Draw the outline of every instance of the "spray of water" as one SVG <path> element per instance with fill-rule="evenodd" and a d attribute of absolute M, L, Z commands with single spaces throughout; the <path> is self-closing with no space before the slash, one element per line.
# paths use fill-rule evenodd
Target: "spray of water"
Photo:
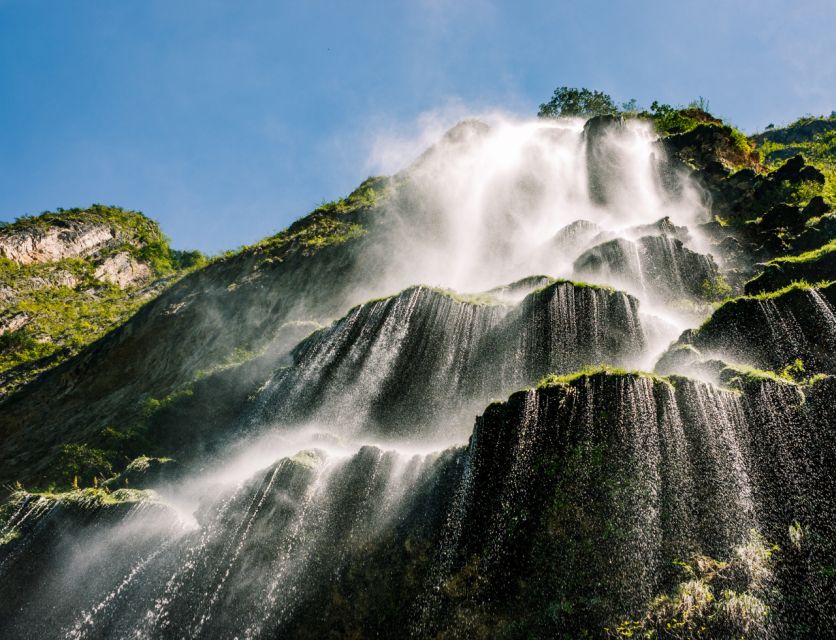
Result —
<path fill-rule="evenodd" d="M 614 594 L 632 579 L 631 605 L 649 599 L 659 584 L 659 568 L 673 554 L 712 541 L 721 552 L 738 545 L 758 522 L 748 447 L 748 410 L 735 395 L 698 384 L 674 389 L 645 378 L 626 378 L 616 390 L 587 380 L 553 405 L 533 389 L 521 401 L 520 416 L 501 437 L 487 431 L 483 418 L 465 449 L 475 414 L 491 400 L 548 375 L 606 363 L 645 368 L 693 318 L 665 310 L 672 300 L 698 297 L 700 283 L 720 272 L 696 226 L 707 216 L 698 191 L 685 176 L 673 176 L 649 126 L 639 121 L 523 121 L 495 116 L 458 124 L 392 180 L 370 231 L 375 239 L 357 261 L 365 283 L 354 297 L 402 293 L 362 304 L 300 343 L 255 394 L 250 412 L 230 431 L 239 434 L 211 459 L 196 461 L 178 481 L 156 487 L 168 506 L 144 521 L 159 524 L 133 554 L 121 547 L 106 578 L 96 579 L 90 555 L 107 547 L 92 537 L 84 553 L 63 547 L 71 563 L 44 565 L 60 584 L 87 579 L 96 587 L 78 598 L 58 637 L 262 637 L 278 635 L 320 599 L 340 603 L 323 585 L 352 577 L 347 567 L 375 552 L 383 534 L 407 549 L 416 530 L 439 547 L 417 566 L 410 588 L 419 588 L 410 629 L 419 637 L 431 630 L 465 552 L 475 554 L 473 527 L 479 527 L 481 568 L 487 576 L 504 574 L 517 556 L 519 535 L 540 520 L 535 505 L 545 468 L 553 485 L 578 481 L 579 492 L 622 524 L 613 544 L 620 563 L 614 570 Z M 40 527 L 78 526 L 50 502 L 21 504 L 5 526 L 25 531 L 29 545 Z M 603 490 L 584 469 L 595 469 L 616 444 L 619 453 Z M 570 442 L 565 468 L 543 467 L 543 450 L 560 450 Z M 123 542 L 135 535 L 134 516 L 106 533 Z M 0 556 L 0 576 L 17 562 L 27 547 Z M 36 620 L 29 613 L 15 620 L 15 631 Z M 604 286 L 575 285 L 571 281 L 586 278 Z M 39 598 L 55 589 L 35 585 Z M 825 301 L 813 302 L 833 316 Z"/>

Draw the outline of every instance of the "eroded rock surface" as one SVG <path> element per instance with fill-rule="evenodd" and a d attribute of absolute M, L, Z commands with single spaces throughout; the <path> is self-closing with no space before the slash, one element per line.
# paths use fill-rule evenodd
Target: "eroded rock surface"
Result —
<path fill-rule="evenodd" d="M 94 273 L 96 278 L 116 285 L 123 289 L 146 282 L 151 278 L 152 274 L 150 267 L 146 264 L 136 260 L 127 252 L 120 252 L 105 259 L 96 269 Z"/>
<path fill-rule="evenodd" d="M 98 251 L 118 239 L 116 231 L 110 226 L 103 224 L 85 224 L 72 221 L 67 223 L 65 227 L 53 226 L 44 228 L 36 226 L 23 229 L 14 229 L 0 230 L 0 256 L 14 261 L 22 265 L 60 260 L 68 258 L 88 256 Z"/>

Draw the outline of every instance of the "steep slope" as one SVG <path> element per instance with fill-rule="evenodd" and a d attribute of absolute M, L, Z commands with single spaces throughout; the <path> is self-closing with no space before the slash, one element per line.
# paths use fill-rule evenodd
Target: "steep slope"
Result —
<path fill-rule="evenodd" d="M 1 472 L 9 496 L 0 509 L 0 635 L 49 637 L 246 638 L 812 637 L 827 636 L 836 621 L 833 576 L 836 448 L 833 443 L 836 300 L 827 273 L 827 175 L 799 156 L 768 168 L 739 133 L 698 110 L 675 112 L 655 107 L 654 126 L 674 132 L 660 141 L 644 115 L 527 123 L 462 123 L 393 179 L 372 179 L 345 200 L 325 205 L 271 239 L 215 261 L 179 280 L 119 328 L 8 398 L 0 407 Z M 812 281 L 756 295 L 739 295 L 758 272 L 794 262 Z M 662 354 L 656 369 L 702 379 L 635 373 Z M 803 248 L 823 237 L 825 248 L 806 256 Z M 576 281 L 590 273 L 600 286 Z"/>
<path fill-rule="evenodd" d="M 691 367 L 700 360 L 719 359 L 749 365 L 759 369 L 781 372 L 788 368 L 795 368 L 808 373 L 836 373 L 836 282 L 830 282 L 819 286 L 797 283 L 775 292 L 732 299 L 724 303 L 698 328 L 685 331 L 656 367 L 661 371 L 688 374 Z"/>
<path fill-rule="evenodd" d="M 86 443 L 97 449 L 115 431 L 118 441 L 130 440 L 132 429 L 148 410 L 149 404 L 166 398 L 215 367 L 232 365 L 267 347 L 274 338 L 281 340 L 281 325 L 291 321 L 334 316 L 343 306 L 340 288 L 350 284 L 340 278 L 353 265 L 354 247 L 364 240 L 359 220 L 371 215 L 373 190 L 365 184 L 348 199 L 321 207 L 288 230 L 240 252 L 216 260 L 182 278 L 144 306 L 124 324 L 81 351 L 76 357 L 43 373 L 36 381 L 0 402 L 0 439 L 4 444 L 3 484 L 37 474 L 54 463 L 64 443 Z M 119 453 L 120 462 L 124 465 L 124 453 Z"/>
<path fill-rule="evenodd" d="M 112 328 L 120 324 L 143 304 L 163 290 L 184 270 L 198 266 L 203 259 L 197 251 L 188 253 L 172 251 L 156 223 L 139 213 L 100 205 L 94 205 L 88 209 L 63 210 L 19 219 L 14 223 L 0 227 L 0 398 L 8 395 L 38 373 L 71 357 Z"/>
<path fill-rule="evenodd" d="M 508 638 L 562 634 L 578 637 L 661 630 L 676 622 L 683 633 L 783 637 L 826 633 L 833 621 L 833 506 L 828 488 L 834 480 L 832 377 L 804 386 L 762 380 L 737 393 L 682 379 L 603 370 L 549 380 L 489 407 L 477 421 L 469 446 L 427 456 L 365 447 L 347 457 L 321 450 L 272 463 L 234 491 L 211 496 L 198 511 L 199 528 L 192 530 L 163 515 L 134 542 L 148 516 L 138 514 L 113 528 L 111 509 L 81 491 L 57 499 L 17 494 L 5 513 L 4 532 L 17 531 L 0 549 L 0 572 L 35 564 L 23 593 L 0 581 L 1 602 L 41 602 L 83 565 L 85 586 L 48 610 L 26 607 L 22 614 L 0 618 L 6 634 L 25 629 L 50 638 L 57 627 L 77 637 L 117 636 L 135 629 L 153 637 L 321 637 L 330 633 L 376 637 Z M 55 548 L 48 532 L 63 528 L 84 542 Z M 109 550 L 107 570 L 78 558 L 106 545 Z M 129 540 L 146 550 L 139 564 L 119 549 Z M 47 544 L 48 556 L 35 544 Z"/>

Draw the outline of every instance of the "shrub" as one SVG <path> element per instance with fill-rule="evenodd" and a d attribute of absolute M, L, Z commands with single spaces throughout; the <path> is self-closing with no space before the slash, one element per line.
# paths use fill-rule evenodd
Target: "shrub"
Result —
<path fill-rule="evenodd" d="M 99 478 L 106 478 L 112 474 L 112 467 L 106 451 L 91 448 L 83 444 L 68 444 L 63 446 L 58 465 L 58 473 L 67 484 L 74 484 L 91 485 Z"/>

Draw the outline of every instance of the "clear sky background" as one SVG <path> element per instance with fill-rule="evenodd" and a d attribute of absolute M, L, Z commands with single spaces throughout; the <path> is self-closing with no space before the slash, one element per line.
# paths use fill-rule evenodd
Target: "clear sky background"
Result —
<path fill-rule="evenodd" d="M 346 194 L 371 173 L 398 168 L 391 156 L 380 159 L 380 140 L 415 137 L 423 123 L 471 111 L 498 110 L 531 116 L 557 85 L 582 86 L 606 91 L 619 101 L 684 103 L 705 95 L 713 111 L 750 132 L 809 113 L 829 113 L 836 108 L 836 0 L 647 0 L 518 1 L 452 0 L 293 2 L 250 0 L 0 0 L 0 220 L 96 202 L 140 210 L 159 221 L 176 246 L 215 252 L 251 242 L 279 230 L 320 203 Z"/>

